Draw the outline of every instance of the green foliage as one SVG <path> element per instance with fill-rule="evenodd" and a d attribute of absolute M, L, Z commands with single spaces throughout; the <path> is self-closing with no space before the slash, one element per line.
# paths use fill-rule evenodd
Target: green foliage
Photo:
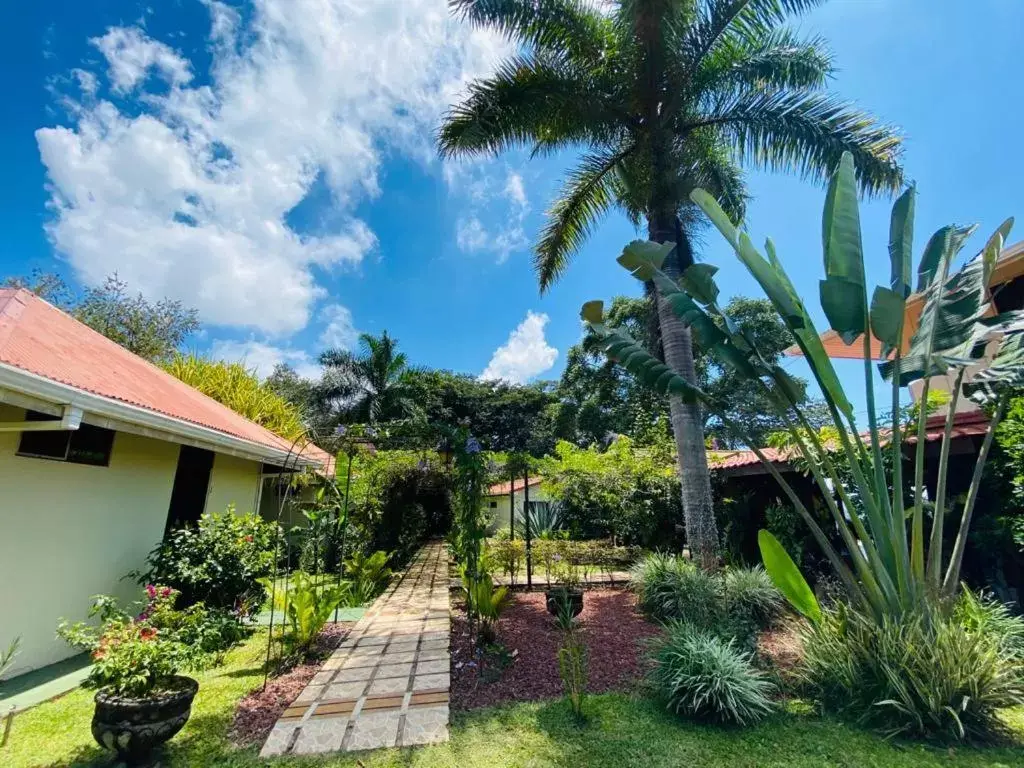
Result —
<path fill-rule="evenodd" d="M 495 587 L 490 575 L 484 574 L 476 578 L 465 572 L 463 576 L 463 585 L 467 606 L 477 624 L 477 632 L 480 639 L 484 644 L 492 644 L 496 638 L 496 624 L 501 614 L 511 603 L 512 595 L 505 586 Z"/>
<path fill-rule="evenodd" d="M 979 619 L 979 601 L 972 597 L 950 614 L 928 604 L 918 613 L 880 620 L 860 610 L 840 605 L 836 610 L 825 612 L 817 624 L 809 626 L 804 639 L 803 674 L 812 694 L 829 709 L 879 727 L 892 734 L 962 740 L 990 738 L 1004 728 L 997 715 L 998 709 L 1024 704 L 1024 659 L 1006 638 L 1011 635 L 1019 637 L 1024 621 L 1016 619 L 1017 626 L 1008 632 L 1004 617 L 999 617 L 1000 628 L 986 618 Z"/>
<path fill-rule="evenodd" d="M 583 710 L 588 678 L 588 655 L 585 641 L 577 617 L 573 615 L 571 604 L 568 599 L 562 599 L 556 619 L 558 626 L 562 633 L 562 641 L 558 653 L 558 665 L 565 695 L 576 718 L 581 721 L 584 716 Z"/>
<path fill-rule="evenodd" d="M 768 573 L 777 588 L 798 611 L 813 622 L 820 621 L 821 611 L 813 592 L 796 565 L 772 534 L 766 530 L 761 530 L 758 538 L 763 560 Z"/>
<path fill-rule="evenodd" d="M 502 573 L 510 578 L 511 584 L 515 585 L 518 574 L 525 562 L 525 542 L 521 540 L 514 540 L 507 538 L 500 538 L 488 544 L 488 549 L 493 562 L 500 568 Z"/>
<path fill-rule="evenodd" d="M 653 654 L 655 664 L 651 682 L 672 711 L 690 718 L 742 725 L 757 723 L 774 709 L 770 699 L 774 689 L 763 673 L 753 665 L 751 656 L 735 648 L 732 640 L 726 640 L 714 633 L 681 621 L 674 621 L 667 626 L 665 637 L 656 647 Z"/>
<path fill-rule="evenodd" d="M 147 557 L 146 571 L 132 574 L 140 584 L 165 584 L 181 592 L 183 603 L 187 605 L 202 602 L 209 607 L 233 610 L 243 615 L 252 615 L 258 612 L 266 598 L 266 590 L 260 580 L 272 575 L 276 526 L 263 520 L 257 515 L 237 515 L 230 506 L 223 514 L 205 514 L 196 526 L 188 526 L 172 531 Z"/>
<path fill-rule="evenodd" d="M 557 444 L 554 456 L 543 460 L 542 467 L 546 488 L 559 505 L 560 527 L 576 539 L 596 539 L 612 537 L 621 543 L 645 547 L 664 546 L 679 542 L 678 522 L 682 517 L 678 479 L 671 453 L 655 448 L 637 447 L 630 438 L 620 437 L 603 452 L 596 447 L 580 448 L 562 440 Z"/>
<path fill-rule="evenodd" d="M 148 585 L 148 599 L 142 612 L 134 617 L 121 610 L 113 599 L 105 596 L 96 596 L 89 617 L 100 617 L 99 626 L 83 622 L 71 624 L 62 620 L 56 633 L 68 643 L 89 652 L 93 661 L 87 681 L 89 685 L 126 697 L 139 698 L 170 689 L 174 676 L 186 671 L 201 669 L 211 663 L 210 650 L 220 652 L 242 637 L 237 625 L 233 639 L 221 634 L 222 628 L 216 624 L 206 627 L 206 614 L 199 605 L 184 613 L 173 608 L 179 594 L 168 587 Z"/>
<path fill-rule="evenodd" d="M 297 440 L 306 433 L 301 411 L 261 381 L 257 375 L 242 364 L 214 360 L 192 354 L 179 354 L 172 356 L 162 364 L 167 372 L 189 385 L 248 419 L 289 440 Z"/>
<path fill-rule="evenodd" d="M 843 543 L 843 557 L 790 485 L 769 462 L 765 464 L 816 539 L 851 598 L 878 618 L 916 612 L 929 593 L 952 594 L 959 583 L 962 559 L 987 454 L 1008 398 L 1004 388 L 1019 384 L 1024 376 L 1024 326 L 1017 312 L 990 317 L 992 268 L 1012 221 L 1006 221 L 986 243 L 980 254 L 955 273 L 951 268 L 972 230 L 948 226 L 933 234 L 919 264 L 918 290 L 924 300 L 920 318 L 912 338 L 904 339 L 903 304 L 909 292 L 914 190 L 908 190 L 893 207 L 890 238 L 891 288 L 876 288 L 870 310 L 861 250 L 854 159 L 847 152 L 830 182 L 823 219 L 826 280 L 822 284 L 822 303 L 835 331 L 848 340 L 860 339 L 869 360 L 872 335 L 894 354 L 879 367 L 891 384 L 894 418 L 889 430 L 878 425 L 873 373 L 867 359 L 864 371 L 869 430 L 864 438 L 856 424 L 852 407 L 809 314 L 784 270 L 769 239 L 764 258 L 708 192 L 698 189 L 690 195 L 719 230 L 764 291 L 793 336 L 825 397 L 832 419 L 834 446 L 827 446 L 803 414 L 792 378 L 780 366 L 767 364 L 718 307 L 711 269 L 703 268 L 700 283 L 685 276 L 678 282 L 661 270 L 662 252 L 644 242 L 627 246 L 618 261 L 640 281 L 653 281 L 667 304 L 721 362 L 751 382 L 760 381 L 778 413 L 788 415 L 792 442 L 804 457 Z M 904 497 L 901 460 L 886 463 L 885 454 L 901 458 L 904 426 L 898 417 L 901 386 L 923 379 L 925 403 L 932 375 L 950 375 L 956 380 L 941 448 L 931 533 L 925 537 L 924 419 L 918 419 L 914 488 L 909 506 Z M 999 347 L 991 363 L 972 378 L 964 391 L 979 402 L 995 404 L 995 412 L 982 444 L 948 563 L 943 564 L 943 527 L 947 500 L 945 491 L 953 418 L 967 367 L 985 351 L 996 331 Z M 605 326 L 601 302 L 586 303 L 582 315 L 604 344 L 605 352 L 659 392 L 672 393 L 724 415 L 724 406 L 652 356 L 625 333 Z M 831 458 L 841 452 L 850 471 L 847 479 Z"/>
<path fill-rule="evenodd" d="M 379 336 L 363 333 L 359 338 L 359 353 L 354 353 L 341 349 L 330 349 L 321 354 L 320 360 L 324 373 L 316 393 L 317 400 L 327 408 L 337 421 L 376 424 L 413 415 L 416 411 L 416 404 L 407 385 L 408 362 L 406 354 L 397 351 L 398 342 L 385 331 Z"/>
<path fill-rule="evenodd" d="M 385 589 L 394 572 L 387 566 L 391 556 L 386 552 L 379 550 L 368 556 L 360 552 L 356 552 L 345 564 L 345 574 L 352 583 L 352 592 L 359 605 L 368 603 Z"/>
<path fill-rule="evenodd" d="M 289 652 L 301 658 L 309 653 L 315 640 L 336 609 L 348 601 L 350 592 L 350 585 L 344 582 L 341 586 L 318 584 L 316 580 L 302 572 L 295 572 L 286 609 L 288 628 L 283 639 Z"/>
<path fill-rule="evenodd" d="M 346 535 L 346 551 L 369 553 L 383 551 L 391 553 L 391 565 L 398 567 L 405 563 L 418 549 L 427 537 L 441 534 L 449 528 L 453 510 L 449 486 L 450 470 L 435 451 L 380 450 L 359 452 L 354 455 L 351 486 L 349 490 L 349 522 Z M 345 476 L 339 478 L 339 493 L 345 494 Z"/>
<path fill-rule="evenodd" d="M 658 553 L 649 555 L 636 564 L 631 571 L 631 584 L 638 594 L 639 606 L 648 614 L 661 621 L 679 620 L 703 628 L 716 627 L 719 623 L 723 613 L 723 589 L 721 580 L 717 575 L 703 571 L 682 556 Z"/>
<path fill-rule="evenodd" d="M 724 595 L 727 612 L 738 619 L 748 621 L 758 627 L 768 627 L 781 615 L 784 606 L 781 593 L 761 565 L 750 568 L 735 567 L 725 570 L 723 579 Z"/>
<path fill-rule="evenodd" d="M 153 303 L 140 294 L 130 295 L 128 285 L 115 274 L 107 278 L 102 285 L 87 289 L 82 296 L 75 296 L 60 275 L 36 272 L 28 279 L 15 278 L 6 280 L 3 286 L 25 288 L 66 311 L 76 319 L 132 352 L 150 361 L 161 362 L 173 356 L 189 336 L 200 328 L 198 310 L 185 307 L 181 302 L 165 298 Z"/>

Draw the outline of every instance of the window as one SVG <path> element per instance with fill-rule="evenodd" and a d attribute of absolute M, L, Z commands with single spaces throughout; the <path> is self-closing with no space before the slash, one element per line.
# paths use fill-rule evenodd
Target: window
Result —
<path fill-rule="evenodd" d="M 498 505 L 496 501 L 490 501 L 489 504 L 489 508 L 494 509 L 496 509 Z"/>
<path fill-rule="evenodd" d="M 91 425 L 81 424 L 78 430 L 33 431 L 22 432 L 17 455 L 27 457 L 40 458 L 96 466 L 109 466 L 114 435 L 113 431 Z M 60 418 L 32 411 L 26 411 L 26 422 L 58 420 Z"/>

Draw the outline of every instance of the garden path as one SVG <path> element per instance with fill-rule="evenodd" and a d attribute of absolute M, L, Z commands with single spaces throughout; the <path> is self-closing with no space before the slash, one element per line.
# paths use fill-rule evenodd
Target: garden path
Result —
<path fill-rule="evenodd" d="M 406 571 L 380 596 L 274 726 L 260 754 L 264 757 L 288 754 L 308 754 L 434 743 L 448 740 L 450 669 L 449 643 L 450 625 L 448 590 L 448 562 L 443 542 L 430 542 L 419 551 Z"/>

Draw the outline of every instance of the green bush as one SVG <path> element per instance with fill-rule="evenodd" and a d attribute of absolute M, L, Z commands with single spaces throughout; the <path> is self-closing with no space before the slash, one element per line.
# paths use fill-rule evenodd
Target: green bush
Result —
<path fill-rule="evenodd" d="M 946 613 L 933 606 L 895 620 L 889 618 L 879 621 L 845 605 L 824 613 L 821 622 L 805 630 L 802 674 L 812 694 L 825 708 L 881 728 L 893 735 L 963 739 L 986 739 L 1001 731 L 998 709 L 1024 704 L 1024 660 L 1013 648 L 1012 638 L 1020 638 L 1021 627 L 972 597 L 962 599 L 956 609 Z"/>
<path fill-rule="evenodd" d="M 723 578 L 724 596 L 727 612 L 738 620 L 746 620 L 761 628 L 769 627 L 781 614 L 784 606 L 782 596 L 762 566 L 757 566 L 752 568 L 731 568 L 726 570 Z"/>
<path fill-rule="evenodd" d="M 351 587 L 347 582 L 339 586 L 333 585 L 318 584 L 316 579 L 298 571 L 294 576 L 286 611 L 288 623 L 284 636 L 284 641 L 289 653 L 300 658 L 308 655 L 317 637 L 336 609 L 348 601 Z"/>
<path fill-rule="evenodd" d="M 631 571 L 631 582 L 638 595 L 639 604 L 647 614 L 661 621 L 677 620 L 705 628 L 715 627 L 720 623 L 724 610 L 724 598 L 721 581 L 716 576 L 703 571 L 681 556 L 657 553 L 649 555 L 636 564 Z"/>
<path fill-rule="evenodd" d="M 714 633 L 676 620 L 668 625 L 664 640 L 654 650 L 655 667 L 652 672 L 652 683 L 672 711 L 685 716 L 703 720 L 744 725 L 756 722 L 772 711 L 771 694 L 774 688 L 762 672 L 753 666 L 750 654 L 737 649 L 732 640 L 726 640 Z"/>
<path fill-rule="evenodd" d="M 209 608 L 226 609 L 246 616 L 257 613 L 266 599 L 266 589 L 260 581 L 273 573 L 276 527 L 255 515 L 237 515 L 230 506 L 224 514 L 205 514 L 196 526 L 188 526 L 174 531 L 147 556 L 147 570 L 133 574 L 140 584 L 159 584 L 169 586 L 181 593 L 181 603 L 186 606 L 202 602 Z"/>
<path fill-rule="evenodd" d="M 386 552 L 378 550 L 368 557 L 358 552 L 345 562 L 345 573 L 352 586 L 352 601 L 354 605 L 362 605 L 371 601 L 385 589 L 393 575 L 393 571 L 387 566 L 393 555 Z"/>

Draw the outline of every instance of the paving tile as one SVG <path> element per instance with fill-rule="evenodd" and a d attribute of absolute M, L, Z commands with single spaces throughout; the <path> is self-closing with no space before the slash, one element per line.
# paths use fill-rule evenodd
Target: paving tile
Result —
<path fill-rule="evenodd" d="M 437 659 L 435 660 L 420 660 L 416 666 L 416 674 L 420 675 L 446 673 L 450 672 L 450 659 Z"/>
<path fill-rule="evenodd" d="M 335 670 L 323 670 L 316 673 L 312 679 L 310 684 L 317 685 L 324 685 L 330 683 L 335 674 Z"/>
<path fill-rule="evenodd" d="M 365 681 L 370 679 L 374 671 L 375 667 L 371 666 L 365 667 L 351 668 L 339 670 L 334 678 L 334 683 Z"/>
<path fill-rule="evenodd" d="M 393 641 L 386 649 L 385 654 L 410 652 L 416 650 L 419 644 L 419 640 L 410 640 L 404 639 L 400 641 Z"/>
<path fill-rule="evenodd" d="M 447 741 L 449 737 L 448 729 L 449 709 L 447 705 L 413 708 L 406 713 L 400 741 L 400 746 L 409 746 Z"/>
<path fill-rule="evenodd" d="M 298 737 L 292 750 L 292 754 L 312 754 L 336 751 L 341 748 L 349 719 L 348 717 L 333 717 L 316 720 L 308 720 L 301 725 Z"/>
<path fill-rule="evenodd" d="M 296 698 L 293 703 L 295 704 L 304 703 L 309 703 L 319 698 L 327 686 L 321 685 L 308 685 L 303 690 Z"/>
<path fill-rule="evenodd" d="M 395 746 L 397 739 L 399 722 L 402 714 L 398 711 L 383 711 L 381 712 L 365 712 L 356 718 L 346 747 L 350 751 L 354 751 Z"/>
<path fill-rule="evenodd" d="M 407 675 L 402 677 L 380 678 L 375 678 L 371 684 L 369 690 L 370 694 L 390 694 L 403 693 L 407 690 L 409 679 Z"/>
<path fill-rule="evenodd" d="M 260 752 L 260 757 L 264 758 L 283 755 L 290 745 L 293 734 L 299 726 L 296 722 L 284 722 L 278 721 L 271 730 L 265 743 Z"/>
<path fill-rule="evenodd" d="M 429 689 L 446 688 L 450 687 L 450 675 L 447 673 L 439 674 L 417 675 L 413 681 L 413 690 L 417 691 Z"/>
<path fill-rule="evenodd" d="M 413 665 L 410 663 L 398 663 L 396 664 L 383 664 L 378 667 L 375 679 L 398 677 L 407 677 L 411 675 Z"/>
<path fill-rule="evenodd" d="M 408 652 L 396 653 L 385 653 L 381 658 L 381 663 L 386 665 L 404 663 L 409 663 L 415 661 L 416 657 L 416 653 L 413 651 Z"/>
<path fill-rule="evenodd" d="M 324 699 L 355 699 L 363 695 L 367 686 L 366 681 L 352 681 L 348 682 L 335 683 L 327 687 Z"/>

